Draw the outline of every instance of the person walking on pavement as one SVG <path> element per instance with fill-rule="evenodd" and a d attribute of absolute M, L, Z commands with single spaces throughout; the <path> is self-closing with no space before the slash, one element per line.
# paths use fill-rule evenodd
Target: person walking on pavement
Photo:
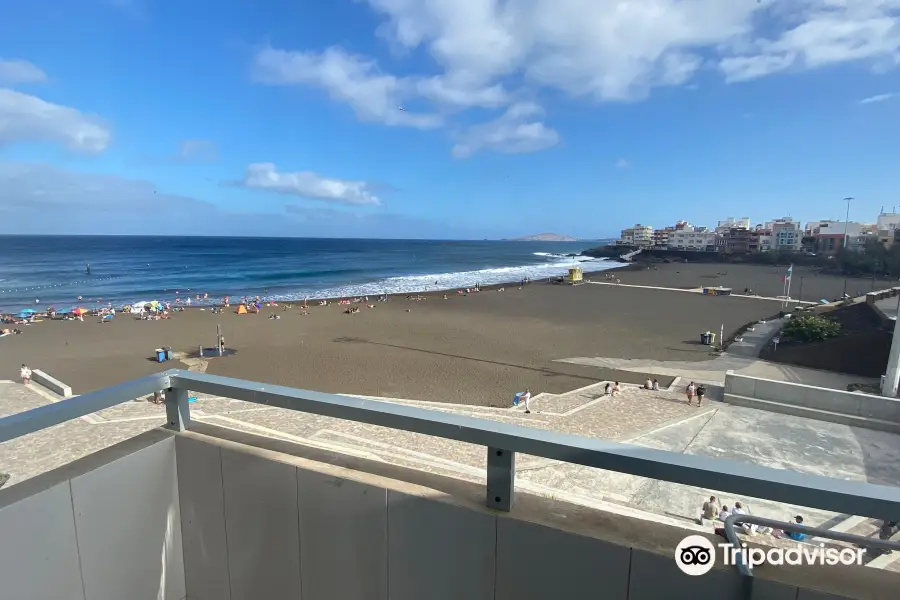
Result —
<path fill-rule="evenodd" d="M 898 532 L 898 522 L 895 521 L 883 520 L 879 533 L 879 539 L 885 541 L 889 541 L 894 534 Z M 892 550 L 883 550 L 882 554 L 892 554 Z"/>
<path fill-rule="evenodd" d="M 32 371 L 26 364 L 22 364 L 20 371 L 21 380 L 24 385 L 29 385 L 31 381 L 32 375 Z"/>
<path fill-rule="evenodd" d="M 529 401 L 531 397 L 531 393 L 530 388 L 526 388 L 525 393 L 521 396 L 521 400 L 524 402 L 525 410 L 525 414 L 530 414 Z"/>

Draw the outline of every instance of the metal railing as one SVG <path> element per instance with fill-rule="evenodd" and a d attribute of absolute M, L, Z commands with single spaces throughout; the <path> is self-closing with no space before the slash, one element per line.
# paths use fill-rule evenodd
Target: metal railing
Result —
<path fill-rule="evenodd" d="M 0 443 L 114 406 L 164 389 L 168 428 L 178 431 L 190 429 L 189 391 L 228 397 L 259 404 L 396 429 L 479 445 L 487 447 L 486 504 L 498 510 L 509 511 L 513 503 L 515 486 L 515 455 L 520 453 L 632 475 L 847 514 L 900 521 L 900 488 L 816 476 L 731 461 L 646 448 L 396 404 L 272 385 L 179 370 L 172 370 L 33 409 L 0 419 Z"/>
<path fill-rule="evenodd" d="M 796 523 L 791 523 L 745 514 L 733 514 L 726 518 L 723 525 L 727 541 L 735 548 L 735 565 L 742 578 L 742 585 L 745 598 L 752 599 L 753 581 L 753 567 L 748 561 L 740 539 L 734 527 L 745 524 L 779 529 L 787 533 L 796 533 L 803 534 L 809 538 L 813 537 L 824 538 L 850 543 L 865 548 L 875 548 L 886 551 L 900 550 L 900 543 L 820 528 L 812 527 Z"/>

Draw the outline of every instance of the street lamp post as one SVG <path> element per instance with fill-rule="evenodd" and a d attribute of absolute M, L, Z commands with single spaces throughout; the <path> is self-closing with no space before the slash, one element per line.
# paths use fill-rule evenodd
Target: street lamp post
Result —
<path fill-rule="evenodd" d="M 849 240 L 848 235 L 850 202 L 856 198 L 852 197 L 845 197 L 843 201 L 847 202 L 847 208 L 845 222 L 845 228 L 843 242 L 843 251 L 846 252 L 848 251 L 848 244 Z M 842 300 L 847 294 L 847 287 L 848 281 L 845 273 L 844 290 Z"/>

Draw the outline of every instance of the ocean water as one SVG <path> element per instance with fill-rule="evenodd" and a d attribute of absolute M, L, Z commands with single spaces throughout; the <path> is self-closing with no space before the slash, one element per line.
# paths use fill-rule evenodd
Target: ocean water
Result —
<path fill-rule="evenodd" d="M 209 303 L 218 302 L 224 296 L 261 296 L 277 300 L 405 293 L 516 281 L 525 277 L 537 279 L 565 274 L 569 267 L 579 265 L 587 272 L 604 270 L 617 264 L 605 260 L 566 256 L 596 245 L 589 242 L 491 242 L 345 239 L 74 236 L 0 236 L 0 312 L 11 312 L 26 307 L 55 306 L 59 311 L 76 306 L 110 302 L 117 306 L 139 301 L 166 300 L 209 293 Z"/>

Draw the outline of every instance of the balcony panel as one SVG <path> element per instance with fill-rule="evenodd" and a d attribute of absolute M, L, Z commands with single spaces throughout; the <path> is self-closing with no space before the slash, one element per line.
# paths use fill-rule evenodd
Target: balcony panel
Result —
<path fill-rule="evenodd" d="M 191 600 L 217 600 L 230 598 L 230 591 L 225 524 L 225 514 L 222 475 L 221 448 L 186 436 L 176 436 L 176 446 L 178 481 L 179 487 L 186 588 Z"/>
<path fill-rule="evenodd" d="M 26 481 L 0 493 L 0 598 L 46 600 L 66 599 L 91 600 L 182 600 L 186 597 L 175 457 L 175 441 L 169 432 L 156 429 Z"/>
<path fill-rule="evenodd" d="M 72 495 L 86 600 L 120 600 L 126 598 L 153 598 L 180 600 L 185 597 L 185 582 L 182 555 L 181 525 L 175 459 L 175 440 L 165 432 L 154 431 L 156 441 L 71 479 Z M 127 442 L 119 446 L 120 450 L 130 446 Z"/>
<path fill-rule="evenodd" d="M 35 493 L 27 482 L 9 490 L 0 503 L 0 597 L 24 600 L 44 600 L 50 598 L 62 600 L 84 600 L 81 577 L 70 486 L 67 480 Z M 13 497 L 13 490 L 20 493 L 18 498 Z"/>
<path fill-rule="evenodd" d="M 300 525 L 300 552 L 303 598 L 339 598 L 343 600 L 387 600 L 388 593 L 388 492 L 382 487 L 298 467 L 297 472 Z"/>
<path fill-rule="evenodd" d="M 392 600 L 459 600 L 494 600 L 494 591 L 496 536 L 496 517 L 481 511 L 391 490 L 388 493 L 390 596 Z M 527 551 L 520 555 L 523 561 L 529 561 Z"/>
<path fill-rule="evenodd" d="M 300 596 L 300 553 L 296 470 L 293 466 L 251 453 L 222 448 L 222 470 L 229 573 L 231 586 L 231 600 L 258 600 L 262 598 L 295 598 Z"/>
<path fill-rule="evenodd" d="M 586 590 L 602 590 L 606 598 L 628 598 L 630 548 L 549 527 L 510 518 L 499 518 L 497 525 L 497 547 L 496 600 L 519 600 L 523 598 L 579 598 L 584 596 Z"/>

